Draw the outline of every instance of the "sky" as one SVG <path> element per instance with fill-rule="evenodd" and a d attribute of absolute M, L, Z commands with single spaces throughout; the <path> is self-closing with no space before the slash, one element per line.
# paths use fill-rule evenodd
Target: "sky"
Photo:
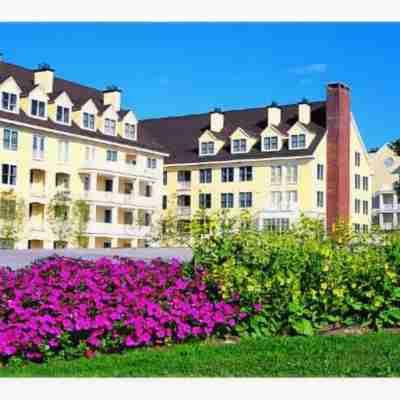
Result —
<path fill-rule="evenodd" d="M 326 99 L 326 83 L 337 81 L 346 82 L 351 88 L 352 109 L 367 148 L 377 147 L 400 136 L 396 119 L 400 114 L 400 55 L 398 43 L 400 24 L 361 23 L 204 23 L 0 23 L 0 51 L 5 61 L 35 69 L 41 62 L 50 64 L 57 76 L 101 89 L 114 83 L 123 90 L 123 106 L 133 109 L 139 119 L 207 112 L 216 107 L 226 110 L 266 106 L 275 101 L 282 105 L 294 103 L 306 97 L 309 101 Z"/>

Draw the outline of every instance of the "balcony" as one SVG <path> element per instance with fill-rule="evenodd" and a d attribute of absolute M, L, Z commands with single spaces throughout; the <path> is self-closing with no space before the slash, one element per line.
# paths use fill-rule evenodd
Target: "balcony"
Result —
<path fill-rule="evenodd" d="M 399 211 L 400 209 L 400 204 L 398 203 L 383 203 L 380 209 L 384 211 Z"/>
<path fill-rule="evenodd" d="M 138 226 L 118 224 L 96 222 L 88 224 L 87 233 L 97 235 L 109 237 L 110 236 L 144 238 L 150 234 L 150 226 Z"/>
<path fill-rule="evenodd" d="M 190 217 L 191 213 L 191 207 L 189 206 L 178 206 L 176 212 L 177 216 L 182 217 Z"/>
<path fill-rule="evenodd" d="M 127 194 L 119 192 L 96 191 L 92 190 L 93 191 L 84 191 L 82 194 L 82 199 L 95 203 L 110 205 L 110 203 L 118 205 L 125 206 L 149 208 L 155 208 L 159 206 L 158 202 L 159 200 L 156 196 L 148 197 L 139 195 L 131 194 Z"/>
<path fill-rule="evenodd" d="M 178 181 L 177 184 L 177 190 L 180 191 L 190 191 L 191 185 L 191 181 Z"/>

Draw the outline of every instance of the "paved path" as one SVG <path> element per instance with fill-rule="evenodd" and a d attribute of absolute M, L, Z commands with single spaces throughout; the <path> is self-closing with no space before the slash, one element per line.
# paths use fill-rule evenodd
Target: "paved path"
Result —
<path fill-rule="evenodd" d="M 130 257 L 138 259 L 145 259 L 147 260 L 159 257 L 165 259 L 169 259 L 175 257 L 187 261 L 191 259 L 192 254 L 190 249 L 186 248 L 132 248 L 130 249 L 86 249 L 78 250 L 74 249 L 58 250 L 0 250 L 0 266 L 8 266 L 14 269 L 21 268 L 28 265 L 36 259 L 50 256 L 56 254 L 62 256 L 74 257 L 88 259 L 95 259 L 104 256 L 117 256 Z"/>

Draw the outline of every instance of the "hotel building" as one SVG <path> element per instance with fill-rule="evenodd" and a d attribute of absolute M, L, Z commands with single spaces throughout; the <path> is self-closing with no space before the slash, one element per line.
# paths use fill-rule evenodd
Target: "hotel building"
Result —
<path fill-rule="evenodd" d="M 283 105 L 272 104 L 267 107 L 228 111 L 216 109 L 209 113 L 144 120 L 141 125 L 171 154 L 165 159 L 163 207 L 175 210 L 180 219 L 186 220 L 200 208 L 212 210 L 228 209 L 237 214 L 242 210 L 248 210 L 256 216 L 259 226 L 277 230 L 285 229 L 298 220 L 301 214 L 322 219 L 329 230 L 340 219 L 350 223 L 356 231 L 369 231 L 371 215 L 371 170 L 368 155 L 351 109 L 349 87 L 341 83 L 334 83 L 327 86 L 326 100 L 314 102 L 302 101 L 297 104 Z"/>

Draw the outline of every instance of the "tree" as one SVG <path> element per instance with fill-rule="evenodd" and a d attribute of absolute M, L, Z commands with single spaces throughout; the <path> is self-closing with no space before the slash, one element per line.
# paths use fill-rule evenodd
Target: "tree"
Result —
<path fill-rule="evenodd" d="M 71 200 L 67 192 L 62 191 L 57 193 L 56 193 L 49 203 L 47 209 L 47 219 L 51 230 L 56 238 L 57 246 L 64 248 L 66 247 L 70 239 L 72 231 L 72 222 L 69 211 L 70 207 Z"/>
<path fill-rule="evenodd" d="M 394 151 L 397 155 L 400 155 L 400 139 L 399 139 L 392 141 L 389 145 L 390 149 Z"/>
<path fill-rule="evenodd" d="M 73 237 L 78 247 L 84 248 L 88 248 L 88 238 L 86 234 L 88 224 L 90 216 L 90 208 L 88 203 L 84 200 L 75 200 L 72 205 L 72 213 Z"/>
<path fill-rule="evenodd" d="M 25 210 L 25 203 L 23 199 L 17 197 L 13 190 L 0 192 L 0 236 L 3 243 L 1 247 L 7 247 L 14 248 L 15 244 L 20 239 L 24 229 L 26 213 Z"/>

